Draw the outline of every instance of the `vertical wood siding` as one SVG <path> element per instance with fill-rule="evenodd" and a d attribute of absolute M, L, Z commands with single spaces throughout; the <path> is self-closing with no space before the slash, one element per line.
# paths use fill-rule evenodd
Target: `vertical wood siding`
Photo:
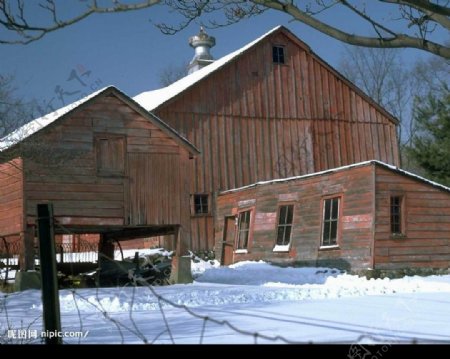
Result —
<path fill-rule="evenodd" d="M 376 159 L 399 166 L 395 126 L 387 114 L 352 87 L 332 69 L 300 43 L 282 31 L 273 34 L 232 62 L 226 65 L 167 103 L 156 109 L 157 114 L 186 137 L 199 148 L 202 154 L 195 161 L 192 182 L 192 193 L 209 193 L 238 187 L 263 180 L 306 174 L 370 159 Z M 286 50 L 286 65 L 272 64 L 272 44 L 284 45 Z M 202 236 L 204 219 L 193 219 L 193 236 Z M 206 237 L 197 238 L 196 242 L 206 245 L 213 235 L 213 224 L 206 231 Z"/>
<path fill-rule="evenodd" d="M 37 145 L 51 144 L 44 156 L 34 156 L 25 160 L 25 185 L 26 207 L 29 224 L 34 223 L 36 204 L 42 201 L 51 201 L 54 205 L 55 216 L 70 218 L 71 225 L 80 225 L 87 224 L 101 227 L 107 225 L 144 225 L 189 224 L 189 153 L 173 139 L 116 97 L 112 95 L 100 97 L 88 106 L 43 132 L 32 136 Z M 124 173 L 103 174 L 98 171 L 95 140 L 97 134 L 104 136 L 113 135 L 125 142 L 125 155 L 116 156 L 112 153 L 110 158 L 125 158 Z M 65 154 L 57 163 L 53 163 L 61 154 Z"/>
<path fill-rule="evenodd" d="M 287 182 L 262 185 L 256 187 L 218 196 L 216 222 L 216 257 L 221 258 L 224 223 L 224 217 L 235 215 L 238 209 L 243 209 L 238 206 L 248 200 L 255 209 L 255 222 L 253 230 L 253 241 L 248 254 L 234 254 L 234 261 L 249 260 L 266 260 L 278 262 L 303 264 L 321 266 L 335 266 L 347 269 L 364 269 L 371 266 L 374 215 L 372 210 L 374 198 L 374 183 L 371 165 L 362 167 Z M 340 237 L 338 241 L 339 249 L 325 250 L 320 249 L 323 213 L 321 205 L 323 197 L 340 196 L 342 203 L 340 217 Z M 285 203 L 294 204 L 294 213 L 291 246 L 289 252 L 284 253 L 272 252 L 276 242 L 277 226 L 276 222 L 278 206 Z"/>
<path fill-rule="evenodd" d="M 376 168 L 376 221 L 375 244 L 375 268 L 382 269 L 415 268 L 415 267 L 448 268 L 450 264 L 450 193 L 431 186 L 414 179 L 399 175 L 383 168 Z M 404 231 L 405 237 L 393 237 L 390 232 L 390 196 L 403 196 Z"/>
<path fill-rule="evenodd" d="M 19 234 L 24 231 L 23 224 L 23 180 L 22 161 L 19 157 L 8 162 L 2 163 L 0 165 L 0 236 L 7 236 L 15 234 Z"/>
<path fill-rule="evenodd" d="M 179 155 L 175 154 L 130 153 L 129 152 L 128 159 L 130 189 L 129 208 L 129 224 L 134 225 L 157 224 L 179 224 L 181 211 L 180 204 L 180 183 L 177 179 L 180 177 Z"/>

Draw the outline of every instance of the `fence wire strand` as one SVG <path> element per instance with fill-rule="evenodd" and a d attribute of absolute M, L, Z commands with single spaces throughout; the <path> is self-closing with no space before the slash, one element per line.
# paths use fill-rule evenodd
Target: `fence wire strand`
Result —
<path fill-rule="evenodd" d="M 101 297 L 110 289 L 96 286 L 93 300 L 83 295 L 82 290 L 70 289 L 70 293 L 74 303 L 75 312 L 78 317 L 78 325 L 81 332 L 89 329 L 89 325 L 84 322 L 83 311 L 79 304 L 85 303 L 103 318 L 105 322 L 111 323 L 115 330 L 121 344 L 129 341 L 128 332 L 144 344 L 152 344 L 160 341 L 164 342 L 163 336 L 167 336 L 169 343 L 178 344 L 175 331 L 180 328 L 175 328 L 170 322 L 167 311 L 168 308 L 180 310 L 192 318 L 199 320 L 201 324 L 199 329 L 198 344 L 205 344 L 209 332 L 214 334 L 215 326 L 224 327 L 241 336 L 246 337 L 255 344 L 267 342 L 274 343 L 297 344 L 311 344 L 311 341 L 298 341 L 289 339 L 282 335 L 268 335 L 260 331 L 246 330 L 226 319 L 216 318 L 209 313 L 208 315 L 201 314 L 187 305 L 178 303 L 157 292 L 154 286 L 150 285 L 146 279 L 138 276 L 136 271 L 132 273 L 120 263 L 116 263 L 129 277 L 131 281 L 120 288 L 126 293 L 131 291 L 131 297 L 128 303 L 128 322 L 115 318 L 115 312 L 108 312 Z M 160 332 L 156 327 L 156 333 L 150 339 L 136 321 L 137 316 L 142 320 L 146 318 L 146 312 L 140 311 L 138 315 L 135 311 L 137 304 L 136 299 L 140 287 L 146 289 L 156 301 L 156 308 L 161 316 L 163 325 Z M 409 338 L 405 335 L 401 337 L 393 332 L 389 335 L 381 335 L 370 333 L 363 333 L 351 342 L 360 343 L 366 341 L 371 341 L 381 343 L 415 343 L 419 342 L 436 343 L 448 343 L 448 341 L 435 339 L 427 339 L 425 332 L 422 337 Z M 14 295 L 0 294 L 0 313 L 5 319 L 4 324 L 6 328 L 0 327 L 0 343 L 9 343 L 6 333 L 11 329 L 16 329 L 8 309 L 8 302 L 13 300 Z M 357 333 L 357 330 L 334 327 L 325 323 L 298 321 L 299 326 L 327 327 L 331 329 L 338 329 Z M 27 324 L 20 323 L 19 327 L 34 328 L 42 323 L 42 312 Z M 64 233 L 74 235 L 70 230 L 61 225 L 57 224 Z M 333 344 L 352 344 L 347 341 L 337 341 L 328 342 Z M 78 343 L 83 344 L 82 338 L 78 336 Z M 283 321 L 284 320 L 271 317 L 271 320 Z M 63 314 L 63 327 L 73 323 L 65 324 Z M 112 262 L 114 258 L 106 258 Z M 182 315 L 176 313 L 177 318 Z M 252 317 L 251 313 L 246 315 Z"/>

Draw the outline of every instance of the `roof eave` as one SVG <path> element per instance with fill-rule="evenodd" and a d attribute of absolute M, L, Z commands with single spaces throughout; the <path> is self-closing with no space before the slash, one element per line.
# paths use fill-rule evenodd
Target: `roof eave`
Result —
<path fill-rule="evenodd" d="M 56 118 L 54 121 L 39 129 L 35 132 L 4 149 L 0 150 L 0 154 L 9 154 L 24 142 L 37 135 L 37 134 L 47 130 L 66 118 L 82 110 L 96 100 L 103 96 L 113 95 L 131 107 L 145 118 L 153 123 L 175 140 L 176 142 L 182 146 L 193 156 L 200 154 L 200 151 L 192 144 L 158 117 L 146 110 L 134 100 L 115 87 L 113 86 L 108 86 L 102 91 L 80 104 L 74 107 L 67 112 Z"/>

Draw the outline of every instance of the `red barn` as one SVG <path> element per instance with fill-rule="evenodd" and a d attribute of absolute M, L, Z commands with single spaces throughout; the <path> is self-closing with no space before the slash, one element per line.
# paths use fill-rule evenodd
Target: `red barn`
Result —
<path fill-rule="evenodd" d="M 397 120 L 329 65 L 286 28 L 277 27 L 235 52 L 214 61 L 208 51 L 216 40 L 203 31 L 189 40 L 197 53 L 190 65 L 190 74 L 165 88 L 140 94 L 132 99 L 114 88 L 108 88 L 31 123 L 2 140 L 0 156 L 0 237 L 21 239 L 24 244 L 22 268 L 31 268 L 36 203 L 46 201 L 54 202 L 59 233 L 98 233 L 106 240 L 167 235 L 180 236 L 181 251 L 215 249 L 226 264 L 244 259 L 267 259 L 288 262 L 323 264 L 331 261 L 348 268 L 396 268 L 404 266 L 448 267 L 449 189 L 398 169 L 400 162 L 396 132 Z"/>
<path fill-rule="evenodd" d="M 379 161 L 368 161 L 352 165 L 301 176 L 262 182 L 224 192 L 218 196 L 217 203 L 216 253 L 224 265 L 243 260 L 264 260 L 289 264 L 338 267 L 353 270 L 376 269 L 387 270 L 407 268 L 448 268 L 450 263 L 450 188 L 443 186 Z"/>
<path fill-rule="evenodd" d="M 33 242 L 35 235 L 36 203 L 53 202 L 55 219 L 55 230 L 56 234 L 99 233 L 105 241 L 165 235 L 173 235 L 179 239 L 179 253 L 185 253 L 190 243 L 189 191 L 190 187 L 189 163 L 199 151 L 183 137 L 157 117 L 149 113 L 130 98 L 113 87 L 108 87 L 68 106 L 29 123 L 2 139 L 0 146 L 0 236 L 10 241 L 21 240 L 22 246 L 20 265 L 22 269 L 32 269 L 34 265 L 34 253 Z"/>
<path fill-rule="evenodd" d="M 260 181 L 307 174 L 367 160 L 375 159 L 398 166 L 399 162 L 398 145 L 396 135 L 397 120 L 312 51 L 309 47 L 285 27 L 277 27 L 240 49 L 213 62 L 209 59 L 199 60 L 209 64 L 165 88 L 140 94 L 134 98 L 144 107 L 157 115 L 183 135 L 203 153 L 193 161 L 191 176 L 191 233 L 193 249 L 212 249 L 214 245 L 214 230 L 215 196 L 220 191 L 239 187 Z M 197 41 L 201 44 L 214 43 L 210 37 L 202 31 L 190 41 L 194 47 Z"/>

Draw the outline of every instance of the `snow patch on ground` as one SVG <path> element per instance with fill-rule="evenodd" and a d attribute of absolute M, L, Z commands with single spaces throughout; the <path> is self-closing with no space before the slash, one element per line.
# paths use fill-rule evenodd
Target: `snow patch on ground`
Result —
<path fill-rule="evenodd" d="M 414 340 L 421 343 L 446 342 L 450 337 L 450 325 L 447 319 L 450 315 L 450 275 L 421 277 L 417 276 L 394 279 L 369 279 L 347 274 L 331 268 L 282 268 L 262 262 L 241 262 L 231 266 L 218 268 L 207 261 L 196 261 L 193 272 L 199 275 L 193 284 L 158 287 L 133 287 L 67 290 L 60 290 L 60 299 L 63 330 L 88 330 L 89 334 L 81 343 L 142 343 L 142 337 L 148 338 L 148 342 L 198 344 L 201 333 L 206 334 L 200 343 L 252 343 L 254 339 L 219 323 L 228 321 L 241 330 L 262 333 L 272 336 L 280 335 L 294 342 L 351 343 L 395 342 L 410 343 Z M 42 315 L 41 292 L 37 289 L 5 295 L 0 294 L 0 328 L 42 328 Z M 206 324 L 199 314 L 217 320 Z M 171 334 L 166 331 L 170 326 Z"/>
<path fill-rule="evenodd" d="M 215 260 L 204 260 L 194 254 L 193 252 L 189 251 L 189 255 L 191 256 L 191 272 L 193 279 L 197 278 L 205 273 L 205 271 L 216 268 L 217 268 L 221 267 L 219 261 Z"/>
<path fill-rule="evenodd" d="M 305 301 L 357 297 L 372 295 L 390 295 L 398 293 L 437 292 L 450 292 L 450 276 L 410 277 L 399 279 L 369 279 L 343 273 L 336 269 L 324 268 L 282 268 L 263 262 L 241 262 L 229 267 L 207 268 L 205 260 L 198 263 L 197 273 L 204 270 L 197 278 L 195 283 L 190 285 L 177 285 L 165 287 L 133 287 L 90 289 L 80 289 L 75 292 L 68 290 L 60 290 L 61 312 L 69 313 L 76 312 L 118 312 L 159 310 L 160 306 L 158 295 L 161 295 L 170 302 L 191 307 L 214 306 L 243 303 L 269 303 L 291 301 Z M 38 296 L 35 304 L 31 304 L 31 309 L 43 310 Z M 29 296 L 33 291 L 12 294 L 18 299 L 23 295 Z M 172 307 L 167 302 L 161 301 L 162 307 Z"/>
<path fill-rule="evenodd" d="M 299 284 L 321 284 L 325 283 L 326 279 L 331 276 L 336 276 L 340 274 L 341 270 L 326 268 L 295 268 L 289 267 L 285 268 L 271 265 L 263 261 L 254 262 L 250 261 L 242 261 L 226 267 L 219 267 L 209 268 L 200 276 L 196 278 L 196 282 L 218 283 L 227 284 L 250 285 L 262 285 L 270 283 Z"/>

